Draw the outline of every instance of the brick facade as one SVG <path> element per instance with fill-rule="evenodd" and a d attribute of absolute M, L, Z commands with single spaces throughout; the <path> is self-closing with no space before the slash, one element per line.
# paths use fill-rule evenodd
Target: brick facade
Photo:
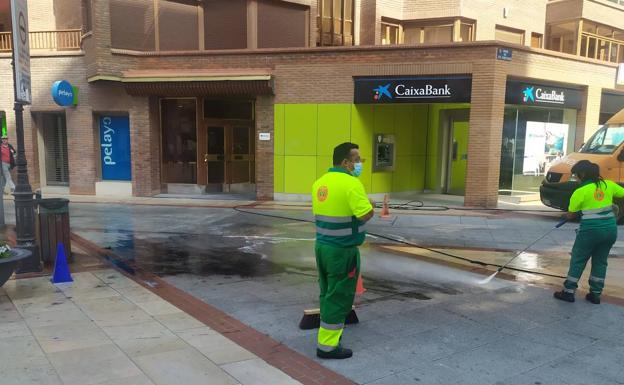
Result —
<path fill-rule="evenodd" d="M 585 90 L 585 98 L 577 120 L 577 142 L 583 140 L 598 127 L 601 89 L 614 89 L 616 66 L 559 53 L 526 47 L 506 45 L 514 50 L 512 62 L 496 61 L 496 49 L 504 45 L 493 41 L 411 47 L 395 46 L 374 46 L 216 51 L 138 52 L 111 48 L 109 0 L 92 0 L 93 34 L 83 39 L 83 51 L 76 54 L 32 56 L 34 105 L 25 112 L 26 143 L 31 180 L 36 187 L 40 181 L 39 169 L 36 112 L 64 111 L 67 121 L 70 179 L 70 192 L 78 194 L 94 194 L 99 175 L 99 158 L 97 117 L 102 114 L 122 114 L 130 117 L 132 159 L 133 195 L 148 196 L 161 192 L 161 157 L 159 95 L 129 96 L 120 81 L 127 70 L 183 70 L 270 69 L 274 85 L 274 96 L 258 96 L 255 101 L 256 185 L 258 199 L 273 198 L 274 148 L 274 103 L 353 103 L 353 76 L 432 75 L 471 74 L 473 79 L 465 205 L 494 207 L 497 201 L 505 86 L 508 78 L 553 82 L 581 87 Z M 386 7 L 391 0 L 360 0 L 356 20 L 361 29 L 360 40 L 364 45 L 380 36 L 368 27 L 371 21 L 378 27 L 381 9 L 403 18 L 428 17 L 435 2 L 418 2 L 418 8 L 413 1 L 395 2 L 403 7 Z M 65 78 L 81 89 L 79 106 L 64 109 L 53 104 L 49 94 L 52 81 Z M 467 3 L 450 1 L 436 10 L 452 16 L 469 14 L 468 6 L 484 2 L 475 0 Z M 0 82 L 11 85 L 9 55 L 0 54 Z M 0 95 L 0 110 L 7 112 L 10 134 L 14 126 L 10 94 Z M 511 18 L 521 13 L 525 19 L 535 16 L 516 2 L 511 2 Z M 314 32 L 316 24 L 316 1 L 292 1 L 311 6 L 310 28 Z M 259 132 L 271 133 L 271 141 L 259 141 Z M 493 12 L 490 25 L 498 24 L 498 11 Z M 536 7 L 546 2 L 531 0 Z"/>

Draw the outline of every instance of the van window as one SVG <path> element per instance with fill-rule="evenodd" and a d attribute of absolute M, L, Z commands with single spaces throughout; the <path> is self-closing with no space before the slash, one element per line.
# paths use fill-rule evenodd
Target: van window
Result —
<path fill-rule="evenodd" d="M 611 154 L 617 149 L 624 140 L 624 125 L 617 126 L 605 126 L 598 130 L 580 150 L 581 153 L 604 154 Z"/>

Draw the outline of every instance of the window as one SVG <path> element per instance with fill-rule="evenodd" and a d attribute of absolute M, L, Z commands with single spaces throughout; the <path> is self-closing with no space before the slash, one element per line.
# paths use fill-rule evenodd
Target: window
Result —
<path fill-rule="evenodd" d="M 443 20 L 437 20 L 426 22 L 403 22 L 403 28 L 401 42 L 408 44 L 424 44 L 449 43 L 454 41 L 474 41 L 475 31 L 475 25 L 473 21 L 460 19 L 445 19 Z M 458 32 L 454 29 L 458 27 Z M 454 38 L 456 35 L 456 40 Z"/>
<path fill-rule="evenodd" d="M 181 183 L 196 184 L 197 168 L 196 99 L 161 99 L 162 158 L 162 167 L 163 181 L 166 183 Z"/>
<path fill-rule="evenodd" d="M 155 48 L 155 33 L 154 10 L 153 0 L 134 0 L 130 2 L 125 0 L 110 0 L 109 5 L 110 9 L 111 37 L 111 44 L 113 48 L 127 49 L 141 51 L 153 51 Z"/>
<path fill-rule="evenodd" d="M 531 47 L 536 48 L 542 48 L 543 34 L 533 33 L 531 35 Z"/>
<path fill-rule="evenodd" d="M 195 50 L 199 49 L 198 14 L 199 9 L 196 1 L 166 0 L 159 0 L 159 48 L 164 51 L 179 50 Z"/>
<path fill-rule="evenodd" d="M 203 2 L 204 10 L 204 19 L 205 49 L 209 50 L 224 49 L 240 49 L 247 48 L 247 0 L 207 0 Z"/>
<path fill-rule="evenodd" d="M 496 25 L 495 30 L 495 40 L 501 41 L 514 44 L 523 45 L 524 43 L 524 31 Z"/>
<path fill-rule="evenodd" d="M 317 15 L 317 45 L 327 46 L 353 45 L 354 27 L 354 11 L 353 0 L 320 0 Z"/>
<path fill-rule="evenodd" d="M 474 41 L 474 23 L 471 23 L 461 22 L 460 27 L 460 40 L 461 42 Z"/>
<path fill-rule="evenodd" d="M 610 27 L 583 20 L 583 26 L 581 36 L 581 44 L 578 52 L 581 56 L 616 63 L 624 62 L 624 30 L 620 30 Z"/>
<path fill-rule="evenodd" d="M 386 23 L 382 23 L 382 45 L 395 44 L 400 44 L 400 29 L 398 25 L 395 25 Z"/>
<path fill-rule="evenodd" d="M 258 31 L 258 48 L 293 47 L 304 47 L 308 46 L 308 34 L 306 28 L 309 24 L 308 22 L 309 8 L 295 4 L 265 0 L 258 1 L 258 21 L 257 25 Z"/>
<path fill-rule="evenodd" d="M 82 0 L 82 7 L 83 33 L 89 32 L 92 31 L 92 17 L 91 0 Z"/>

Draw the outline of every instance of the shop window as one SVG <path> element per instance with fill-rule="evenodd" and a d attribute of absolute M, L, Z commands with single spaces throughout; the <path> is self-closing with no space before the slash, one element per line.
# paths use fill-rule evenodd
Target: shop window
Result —
<path fill-rule="evenodd" d="M 65 186 L 69 185 L 68 151 L 67 144 L 67 134 L 65 118 L 65 114 L 48 113 L 40 114 L 40 120 L 39 122 L 41 126 L 45 158 L 45 170 L 46 184 L 49 186 Z"/>
<path fill-rule="evenodd" d="M 207 0 L 203 2 L 204 10 L 204 20 L 205 48 L 209 50 L 216 49 L 241 49 L 247 47 L 247 0 Z"/>
<path fill-rule="evenodd" d="M 151 51 L 155 50 L 155 29 L 153 0 L 110 0 L 111 38 L 111 44 L 113 48 L 125 49 L 143 51 Z"/>
<path fill-rule="evenodd" d="M 531 35 L 531 47 L 536 48 L 542 48 L 543 34 L 533 33 Z"/>
<path fill-rule="evenodd" d="M 400 42 L 400 29 L 398 25 L 390 24 L 386 23 L 382 23 L 382 45 L 386 45 L 399 44 Z"/>
<path fill-rule="evenodd" d="M 539 193 L 539 187 L 552 164 L 573 150 L 576 130 L 576 110 L 566 109 L 531 108 L 510 106 L 505 108 L 501 149 L 501 156 L 499 186 L 499 193 L 503 195 L 512 195 L 517 196 Z"/>
<path fill-rule="evenodd" d="M 163 181 L 166 183 L 182 183 L 195 184 L 197 179 L 197 164 L 196 99 L 161 99 L 161 108 L 162 148 L 162 165 Z"/>
<path fill-rule="evenodd" d="M 502 26 L 495 26 L 495 40 L 520 45 L 524 45 L 524 41 L 525 33 L 524 31 Z"/>
<path fill-rule="evenodd" d="M 159 48 L 164 51 L 179 50 L 195 50 L 199 49 L 198 15 L 198 5 L 197 1 L 191 0 L 159 0 L 159 10 L 158 14 L 159 32 Z"/>
<path fill-rule="evenodd" d="M 354 0 L 320 0 L 317 15 L 317 45 L 324 46 L 332 46 L 353 45 L 354 39 Z"/>
<path fill-rule="evenodd" d="M 265 48 L 288 47 L 304 47 L 308 46 L 308 34 L 306 30 L 309 8 L 295 4 L 291 4 L 266 0 L 258 1 L 258 48 Z"/>

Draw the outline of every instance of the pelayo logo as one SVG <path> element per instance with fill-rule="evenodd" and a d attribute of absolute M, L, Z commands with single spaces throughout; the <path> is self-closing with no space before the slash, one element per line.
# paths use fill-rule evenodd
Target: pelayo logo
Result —
<path fill-rule="evenodd" d="M 61 106 L 68 106 L 77 105 L 77 89 L 68 82 L 64 80 L 60 80 L 53 83 L 51 90 L 52 97 L 55 102 L 56 103 Z"/>

